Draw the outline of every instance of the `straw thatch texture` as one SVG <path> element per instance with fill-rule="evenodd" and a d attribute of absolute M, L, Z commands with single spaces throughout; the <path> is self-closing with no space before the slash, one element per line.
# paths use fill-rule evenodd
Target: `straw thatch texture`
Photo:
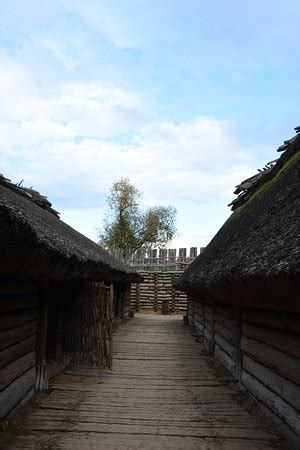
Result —
<path fill-rule="evenodd" d="M 235 211 L 219 231 L 203 252 L 186 270 L 175 286 L 179 289 L 190 292 L 196 292 L 208 299 L 245 304 L 268 302 L 275 308 L 281 308 L 283 302 L 287 308 L 299 310 L 300 306 L 297 296 L 297 286 L 299 289 L 299 260 L 300 252 L 297 238 L 299 231 L 298 221 L 299 213 L 299 174 L 300 160 L 298 149 L 290 158 L 276 175 L 257 190 L 247 202 Z"/>
<path fill-rule="evenodd" d="M 0 250 L 1 254 L 0 275 L 7 277 L 15 277 L 47 279 L 78 279 L 138 282 L 142 279 L 133 269 L 118 261 L 99 246 L 63 222 L 55 215 L 0 183 Z"/>

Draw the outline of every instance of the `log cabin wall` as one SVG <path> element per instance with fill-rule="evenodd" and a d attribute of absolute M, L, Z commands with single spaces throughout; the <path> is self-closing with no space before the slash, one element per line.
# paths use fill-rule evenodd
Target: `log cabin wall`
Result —
<path fill-rule="evenodd" d="M 17 405 L 23 400 L 30 397 L 33 393 L 36 380 L 36 340 L 38 309 L 38 288 L 37 284 L 16 280 L 0 280 L 0 419 L 4 417 Z"/>
<path fill-rule="evenodd" d="M 152 310 L 157 311 L 161 310 L 163 303 L 168 303 L 168 308 L 170 312 L 186 311 L 187 299 L 186 294 L 174 288 L 173 284 L 182 273 L 182 271 L 146 271 L 140 273 L 145 280 L 139 284 L 133 284 L 131 287 L 131 308 L 136 311 L 143 310 Z"/>
<path fill-rule="evenodd" d="M 88 282 L 84 281 L 40 283 L 11 280 L 0 280 L 0 420 L 21 402 L 25 402 L 33 394 L 34 390 L 41 391 L 47 388 L 49 378 L 57 373 L 68 365 L 86 367 L 96 366 L 102 368 L 111 368 L 112 360 L 112 307 L 112 291 L 111 286 L 106 286 L 101 282 Z M 129 284 L 124 283 L 123 290 L 123 315 L 127 314 L 130 307 L 130 292 L 128 288 Z"/>
<path fill-rule="evenodd" d="M 241 315 L 241 327 L 242 331 L 241 348 L 243 358 L 241 380 L 243 385 L 256 397 L 267 406 L 284 421 L 300 436 L 300 349 L 300 315 L 291 313 L 243 308 Z"/>
<path fill-rule="evenodd" d="M 280 418 L 296 435 L 300 435 L 300 338 L 300 314 L 235 306 L 216 302 L 212 304 L 205 301 L 189 297 L 188 302 L 188 320 L 203 340 L 206 350 L 214 356 L 231 374 L 238 381 L 254 396 Z"/>

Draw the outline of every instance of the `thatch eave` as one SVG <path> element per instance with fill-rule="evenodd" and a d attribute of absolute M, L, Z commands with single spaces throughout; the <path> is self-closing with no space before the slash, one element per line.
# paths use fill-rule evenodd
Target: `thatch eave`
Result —
<path fill-rule="evenodd" d="M 280 300 L 281 304 L 289 301 L 293 303 L 294 294 L 290 291 L 288 296 L 279 290 L 271 290 L 270 285 L 285 286 L 285 291 L 289 284 L 295 287 L 299 281 L 299 266 L 300 252 L 298 239 L 299 233 L 299 179 L 300 159 L 298 150 L 285 164 L 275 176 L 256 191 L 249 200 L 232 214 L 205 249 L 186 270 L 176 284 L 176 288 L 190 293 L 195 292 L 209 296 L 213 299 L 220 297 L 227 300 L 242 302 L 242 298 L 248 297 L 249 286 L 256 286 L 256 290 L 251 291 L 254 296 L 261 290 L 265 295 L 273 295 L 272 301 Z M 261 305 L 264 299 L 260 298 Z"/>
<path fill-rule="evenodd" d="M 0 273 L 1 277 L 21 277 L 25 279 L 44 279 L 67 280 L 81 279 L 90 280 L 103 280 L 107 282 L 142 282 L 142 277 L 130 267 L 117 260 L 97 244 L 87 238 L 63 222 L 59 218 L 4 186 L 0 186 L 0 250 L 1 254 Z"/>

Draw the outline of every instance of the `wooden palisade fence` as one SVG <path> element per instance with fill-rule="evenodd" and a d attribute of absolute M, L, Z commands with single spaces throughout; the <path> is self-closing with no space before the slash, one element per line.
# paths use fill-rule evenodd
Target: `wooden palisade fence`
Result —
<path fill-rule="evenodd" d="M 162 311 L 167 314 L 176 312 L 185 311 L 187 306 L 187 297 L 185 293 L 174 289 L 173 285 L 174 281 L 178 278 L 189 264 L 202 252 L 204 248 L 191 247 L 188 252 L 188 248 L 170 249 L 162 249 L 140 250 L 136 252 L 128 251 L 124 253 L 118 249 L 110 250 L 111 254 L 120 260 L 129 264 L 139 271 L 145 280 L 139 284 L 133 284 L 131 288 L 131 309 L 135 311 L 146 310 Z"/>
<path fill-rule="evenodd" d="M 142 271 L 141 274 L 145 280 L 139 284 L 133 284 L 131 288 L 131 306 L 134 311 L 147 310 L 152 310 L 157 311 L 162 310 L 166 313 L 172 312 L 172 313 L 186 310 L 187 298 L 185 293 L 175 290 L 172 283 L 178 278 L 181 272 L 162 271 L 150 272 L 151 271 L 146 272 Z"/>
<path fill-rule="evenodd" d="M 172 270 L 170 271 L 179 270 L 184 270 L 204 249 L 204 247 L 196 248 L 198 247 L 191 247 L 187 252 L 187 248 L 171 249 L 155 249 L 145 250 L 141 249 L 134 252 L 132 250 L 128 250 L 125 252 L 119 249 L 108 250 L 112 255 L 121 261 L 126 263 L 138 270 Z"/>

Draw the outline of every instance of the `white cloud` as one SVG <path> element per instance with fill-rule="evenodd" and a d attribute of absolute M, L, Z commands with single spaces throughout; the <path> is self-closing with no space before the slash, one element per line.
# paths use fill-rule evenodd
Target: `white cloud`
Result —
<path fill-rule="evenodd" d="M 1 172 L 16 181 L 23 179 L 25 184 L 34 186 L 51 199 L 55 198 L 66 216 L 66 211 L 71 208 L 80 228 L 84 226 L 90 236 L 94 230 L 87 226 L 89 219 L 79 223 L 80 209 L 90 210 L 87 217 L 94 218 L 96 209 L 103 206 L 103 197 L 114 180 L 126 175 L 144 194 L 145 205 L 190 203 L 194 207 L 202 201 L 212 201 L 221 200 L 224 204 L 230 199 L 234 185 L 252 173 L 254 161 L 246 150 L 240 148 L 228 123 L 212 117 L 198 116 L 180 123 L 169 121 L 152 121 L 144 115 L 138 97 L 108 82 L 96 81 L 85 83 L 81 81 L 62 83 L 47 89 L 22 67 L 5 60 L 0 68 L 0 156 Z M 198 239 L 206 242 L 210 233 L 206 231 L 200 233 L 192 227 L 187 229 L 192 241 Z M 179 237 L 177 241 L 183 243 L 183 238 Z"/>
<path fill-rule="evenodd" d="M 127 144 L 127 145 L 112 141 L 86 138 L 77 143 L 73 140 L 50 140 L 28 149 L 10 149 L 10 157 L 24 161 L 13 170 L 21 177 L 29 179 L 31 183 L 58 194 L 62 187 L 68 192 L 67 197 L 77 199 L 80 207 L 87 201 L 96 206 L 101 194 L 108 189 L 112 181 L 122 176 L 128 176 L 143 191 L 150 202 L 159 201 L 172 203 L 180 199 L 190 199 L 226 197 L 236 182 L 249 175 L 247 154 L 240 151 L 227 136 L 227 131 L 220 132 L 220 123 L 214 119 L 198 118 L 197 120 L 177 126 L 176 137 L 170 140 L 164 134 L 159 138 L 159 125 L 156 129 L 152 127 L 154 139 L 151 135 L 144 137 L 141 130 L 141 141 Z M 208 120 L 213 134 L 214 132 L 220 137 L 212 139 L 206 134 Z M 47 128 L 53 135 L 58 131 Z M 201 135 L 201 126 L 205 129 Z"/>
<path fill-rule="evenodd" d="M 3 58 L 0 67 L 0 147 L 38 144 L 45 140 L 66 139 L 71 139 L 77 136 L 102 137 L 110 137 L 133 130 L 136 125 L 142 122 L 143 118 L 139 111 L 137 98 L 109 82 L 102 81 L 85 83 L 79 82 L 60 83 L 55 87 L 49 88 L 42 85 L 38 80 L 34 82 L 32 74 L 28 73 L 23 67 L 11 61 L 2 53 Z"/>
<path fill-rule="evenodd" d="M 63 65 L 66 69 L 70 70 L 74 69 L 77 65 L 78 63 L 74 61 L 71 57 L 68 56 L 68 48 L 66 48 L 56 41 L 52 39 L 46 39 L 41 42 L 41 46 L 47 50 L 55 56 Z"/>

